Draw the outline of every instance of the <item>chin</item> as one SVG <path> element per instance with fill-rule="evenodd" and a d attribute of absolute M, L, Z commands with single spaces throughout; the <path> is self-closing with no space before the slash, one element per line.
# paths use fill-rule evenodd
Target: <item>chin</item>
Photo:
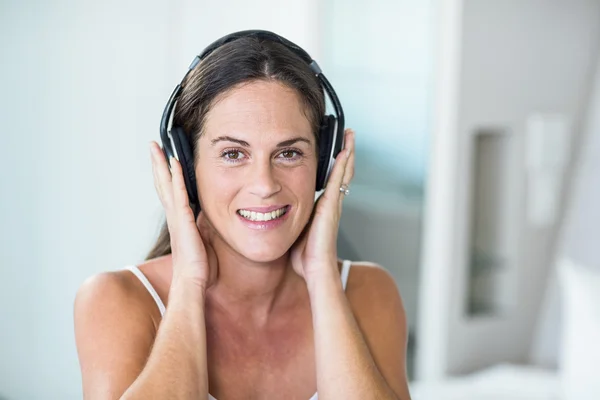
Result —
<path fill-rule="evenodd" d="M 266 243 L 258 244 L 252 240 L 248 240 L 243 243 L 239 243 L 238 250 L 244 257 L 255 262 L 267 263 L 275 261 L 286 255 L 291 245 L 277 244 L 278 245 L 272 244 L 270 245 Z"/>
<path fill-rule="evenodd" d="M 268 253 L 245 253 L 247 252 L 243 253 L 244 257 L 254 262 L 261 263 L 268 263 L 273 262 L 280 259 L 281 257 L 285 255 L 286 251 L 280 254 Z"/>

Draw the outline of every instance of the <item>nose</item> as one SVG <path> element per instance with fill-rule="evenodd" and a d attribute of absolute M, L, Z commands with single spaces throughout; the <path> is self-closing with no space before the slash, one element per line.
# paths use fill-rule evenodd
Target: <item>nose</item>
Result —
<path fill-rule="evenodd" d="M 256 162 L 250 170 L 247 177 L 250 190 L 251 193 L 261 198 L 268 198 L 279 192 L 281 190 L 281 186 L 277 178 L 273 165 L 269 162 L 264 162 Z"/>

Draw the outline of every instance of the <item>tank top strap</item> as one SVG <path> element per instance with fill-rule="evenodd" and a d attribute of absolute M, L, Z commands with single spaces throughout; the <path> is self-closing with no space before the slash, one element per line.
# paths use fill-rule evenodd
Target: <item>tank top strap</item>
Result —
<path fill-rule="evenodd" d="M 349 274 L 352 261 L 350 260 L 344 260 L 342 266 L 341 275 L 341 279 L 344 292 L 345 291 L 347 284 Z"/>
<path fill-rule="evenodd" d="M 144 274 L 136 265 L 131 265 L 124 268 L 132 272 L 141 282 L 153 298 L 159 309 L 161 316 L 164 316 L 165 311 L 165 307 L 163 303 L 155 289 Z"/>

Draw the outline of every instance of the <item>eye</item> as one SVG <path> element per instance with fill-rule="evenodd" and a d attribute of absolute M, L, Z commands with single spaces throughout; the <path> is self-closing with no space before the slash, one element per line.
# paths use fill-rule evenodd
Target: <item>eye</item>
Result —
<path fill-rule="evenodd" d="M 303 154 L 300 151 L 292 149 L 287 149 L 285 150 L 284 150 L 278 155 L 282 158 L 288 160 L 294 160 Z"/>
<path fill-rule="evenodd" d="M 225 158 L 226 161 L 235 162 L 242 160 L 245 156 L 244 155 L 241 151 L 233 149 L 229 150 L 225 150 L 222 154 L 221 157 Z"/>

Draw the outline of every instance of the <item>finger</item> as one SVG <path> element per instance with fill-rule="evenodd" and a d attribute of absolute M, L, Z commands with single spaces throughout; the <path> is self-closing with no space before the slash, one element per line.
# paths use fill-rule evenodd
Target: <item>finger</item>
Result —
<path fill-rule="evenodd" d="M 171 209 L 172 198 L 171 181 L 171 177 L 165 157 L 162 151 L 156 142 L 152 141 L 150 144 L 155 187 L 157 191 L 162 204 L 167 212 Z"/>
<path fill-rule="evenodd" d="M 183 174 L 183 169 L 179 161 L 175 158 L 171 158 L 172 187 L 173 193 L 173 204 L 179 219 L 185 223 L 190 223 L 196 226 L 196 221 L 189 204 L 189 198 Z"/>
<path fill-rule="evenodd" d="M 349 149 L 350 153 L 350 157 L 347 164 L 344 172 L 344 176 L 342 180 L 343 184 L 349 185 L 354 175 L 355 147 L 355 133 L 352 129 L 348 129 L 346 133 L 345 144 L 345 148 Z"/>
<path fill-rule="evenodd" d="M 330 176 L 323 196 L 326 203 L 332 202 L 336 202 L 342 194 L 340 190 L 345 169 L 348 161 L 349 149 L 345 149 L 340 152 L 336 158 L 335 164 L 332 171 Z"/>
<path fill-rule="evenodd" d="M 350 153 L 349 158 L 344 170 L 344 175 L 341 182 L 340 186 L 345 185 L 347 190 L 352 180 L 354 174 L 355 146 L 355 137 L 353 129 L 347 129 L 345 135 L 345 147 Z M 341 192 L 338 198 L 338 213 L 341 217 L 343 206 L 343 202 L 346 195 Z"/>
<path fill-rule="evenodd" d="M 175 157 L 170 157 L 171 175 L 171 179 L 172 183 L 173 195 L 174 206 L 179 210 L 183 209 L 189 205 L 188 197 L 184 179 L 183 174 L 182 167 L 180 163 Z"/>

